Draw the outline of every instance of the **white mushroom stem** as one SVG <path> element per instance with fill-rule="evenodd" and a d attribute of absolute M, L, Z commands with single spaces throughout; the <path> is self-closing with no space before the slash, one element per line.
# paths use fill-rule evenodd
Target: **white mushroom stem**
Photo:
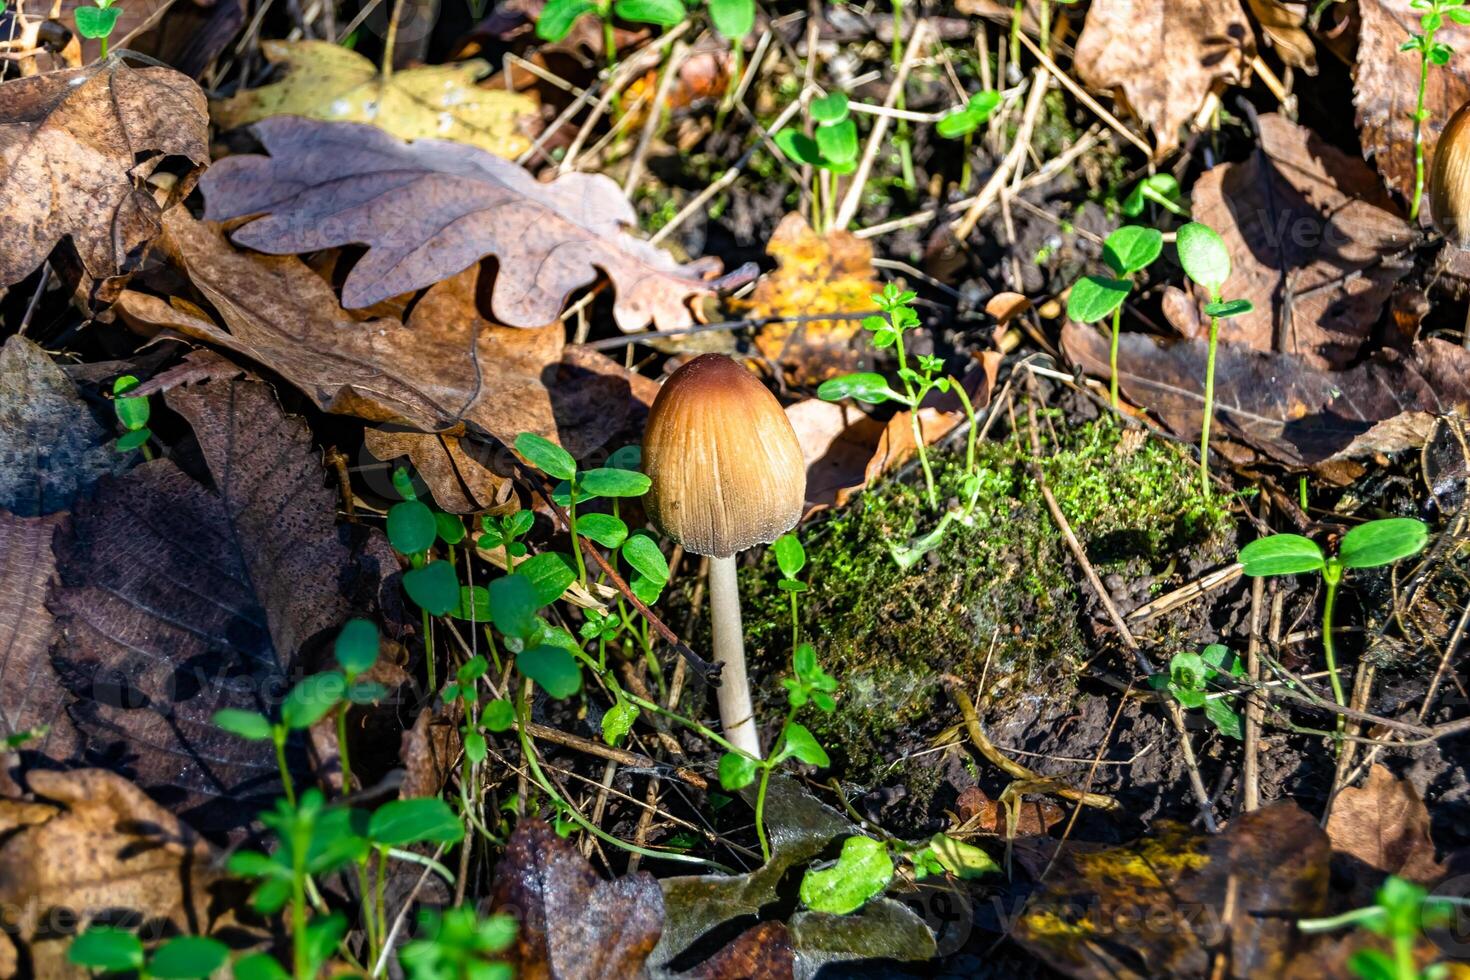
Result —
<path fill-rule="evenodd" d="M 717 689 L 719 710 L 724 735 L 729 742 L 742 751 L 756 758 L 764 758 L 755 721 L 746 668 L 741 610 L 735 556 L 709 558 L 709 583 L 714 662 L 721 666 L 721 679 Z"/>

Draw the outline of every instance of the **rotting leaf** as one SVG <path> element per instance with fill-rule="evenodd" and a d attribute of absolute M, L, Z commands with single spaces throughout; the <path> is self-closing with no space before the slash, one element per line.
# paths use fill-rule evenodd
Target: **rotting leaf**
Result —
<path fill-rule="evenodd" d="M 64 959 L 72 934 L 55 926 L 70 914 L 81 928 L 95 918 L 146 923 L 152 929 L 201 934 L 241 928 L 229 910 L 242 904 L 243 894 L 229 896 L 232 886 L 221 871 L 222 856 L 165 807 L 159 805 L 132 783 L 107 770 L 91 769 L 66 772 L 35 770 L 27 778 L 38 802 L 0 798 L 0 903 L 15 912 L 4 941 L 20 944 L 33 977 L 82 978 L 89 975 Z M 249 940 L 249 933 L 241 931 L 235 938 Z"/>
<path fill-rule="evenodd" d="M 195 166 L 179 188 L 187 192 L 199 169 L 209 164 L 205 96 L 193 80 L 169 68 L 130 66 L 118 57 L 86 67 L 0 82 L 0 233 L 0 288 L 15 283 L 37 268 L 63 238 L 69 238 L 90 278 L 101 281 L 131 270 L 159 231 L 161 208 L 143 184 L 165 157 L 182 156 Z"/>
<path fill-rule="evenodd" d="M 211 168 L 205 183 L 206 217 L 215 220 L 264 214 L 232 233 L 238 244 L 274 254 L 291 254 L 361 242 L 369 248 L 344 281 L 343 304 L 357 309 L 446 279 L 493 255 L 499 262 L 488 306 L 499 321 L 513 327 L 539 327 L 559 319 L 568 295 L 606 275 L 615 292 L 614 319 L 622 331 L 639 331 L 651 322 L 660 330 L 679 330 L 694 323 L 689 301 L 750 278 L 745 268 L 716 281 L 705 276 L 718 270 L 717 259 L 679 266 L 668 254 L 626 232 L 637 223 L 634 210 L 610 177 L 572 172 L 544 185 L 518 166 L 475 148 L 434 139 L 405 143 L 371 126 L 274 116 L 254 126 L 269 154 L 230 157 Z"/>
<path fill-rule="evenodd" d="M 1436 858 L 1435 847 L 1430 836 L 1430 817 L 1424 801 L 1408 781 L 1395 778 L 1384 765 L 1373 765 L 1364 786 L 1344 788 L 1334 799 L 1326 828 L 1335 853 L 1357 859 L 1373 870 L 1402 877 L 1421 884 L 1429 884 L 1441 878 L 1446 869 Z"/>
<path fill-rule="evenodd" d="M 1107 849 L 1067 848 L 1019 918 L 1013 935 L 1024 947 L 1069 976 L 1083 978 L 1206 976 L 1223 960 L 1228 977 L 1278 976 L 1295 951 L 1307 943 L 1294 927 L 1297 919 L 1322 915 L 1327 910 L 1329 849 L 1326 836 L 1307 812 L 1288 802 L 1237 816 L 1220 835 L 1206 836 L 1169 822 L 1160 822 L 1151 836 L 1127 846 Z"/>
<path fill-rule="evenodd" d="M 1364 156 L 1373 160 L 1385 183 L 1406 199 L 1412 194 L 1415 172 L 1413 130 L 1419 83 L 1420 61 L 1417 55 L 1400 51 L 1401 46 L 1411 35 L 1419 33 L 1422 11 L 1411 8 L 1412 0 L 1361 0 L 1356 6 L 1361 20 L 1354 80 L 1359 134 Z M 1422 128 L 1427 174 L 1432 166 L 1433 152 L 1447 119 L 1470 98 L 1470 27 L 1445 18 L 1435 37 L 1455 50 L 1446 66 L 1434 66 L 1426 79 L 1425 104 L 1428 114 Z"/>
<path fill-rule="evenodd" d="M 65 511 L 103 476 L 124 470 L 129 460 L 114 449 L 112 435 L 105 430 L 76 391 L 75 385 L 41 348 L 23 336 L 10 336 L 0 348 L 0 508 L 21 516 L 39 516 Z"/>
<path fill-rule="evenodd" d="M 1405 253 L 1413 239 L 1411 227 L 1399 216 L 1370 167 L 1326 144 L 1311 131 L 1275 114 L 1260 115 L 1260 145 L 1247 161 L 1211 168 L 1195 184 L 1192 193 L 1194 218 L 1219 231 L 1234 262 L 1224 295 L 1253 302 L 1255 311 L 1221 321 L 1220 339 L 1267 351 L 1296 354 L 1311 368 L 1340 369 L 1356 361 L 1394 286 L 1413 265 Z M 1192 321 L 1177 325 L 1187 337 L 1196 332 Z"/>
<path fill-rule="evenodd" d="M 487 62 L 478 59 L 455 63 L 419 66 L 395 71 L 385 79 L 370 59 L 341 45 L 323 41 L 262 40 L 259 47 L 266 60 L 287 70 L 281 81 L 245 91 L 213 104 L 210 111 L 217 125 L 226 130 L 283 114 L 319 120 L 368 123 L 404 140 L 436 138 L 472 145 L 505 158 L 515 158 L 531 146 L 529 138 L 517 128 L 520 121 L 535 114 L 534 100 L 503 89 L 478 87 L 475 82 L 491 70 Z"/>
<path fill-rule="evenodd" d="M 63 517 L 21 517 L 0 510 L 0 652 L 0 736 L 6 737 L 44 727 L 45 733 L 21 746 L 24 753 L 38 752 L 52 759 L 72 759 L 77 738 L 63 709 L 66 697 L 51 667 L 49 652 L 53 639 L 53 618 L 45 605 L 46 593 L 56 570 L 51 541 Z"/>
<path fill-rule="evenodd" d="M 240 828 L 277 792 L 278 780 L 271 746 L 232 737 L 213 724 L 213 714 L 224 707 L 270 713 L 292 671 L 302 667 L 302 652 L 355 614 L 372 613 L 382 578 L 397 569 L 380 533 L 373 531 L 360 548 L 350 545 L 350 529 L 336 527 L 334 501 L 303 421 L 285 416 L 266 385 L 243 381 L 216 381 L 167 393 L 165 400 L 194 430 L 215 488 L 207 489 L 165 458 L 143 464 L 122 477 L 101 482 L 92 501 L 78 506 L 69 529 L 55 542 L 59 583 L 49 602 L 60 632 L 51 662 L 74 700 L 68 709 L 92 757 L 111 759 L 148 792 L 204 833 L 226 833 Z"/>
<path fill-rule="evenodd" d="M 1202 108 L 1209 93 L 1239 80 L 1254 51 L 1254 34 L 1237 0 L 1095 0 L 1089 9 L 1076 49 L 1076 72 L 1092 88 L 1117 90 L 1155 135 L 1156 157 L 1166 156 L 1179 145 L 1180 132 Z"/>
<path fill-rule="evenodd" d="M 1470 353 L 1445 341 L 1430 339 L 1416 344 L 1410 356 L 1389 349 L 1344 372 L 1313 371 L 1294 357 L 1253 351 L 1234 345 L 1220 345 L 1216 362 L 1216 421 L 1222 434 L 1284 464 L 1300 466 L 1418 447 L 1431 428 L 1433 417 L 1470 406 Z M 1203 407 L 1202 382 L 1205 373 L 1206 343 L 1198 340 L 1165 342 L 1140 334 L 1125 334 L 1120 337 L 1119 368 L 1122 388 L 1130 401 L 1156 414 L 1175 435 L 1186 440 L 1198 438 Z M 1108 371 L 1108 339 L 1096 331 L 1070 324 L 1063 328 L 1062 347 L 1069 358 L 1089 374 L 1105 377 Z"/>

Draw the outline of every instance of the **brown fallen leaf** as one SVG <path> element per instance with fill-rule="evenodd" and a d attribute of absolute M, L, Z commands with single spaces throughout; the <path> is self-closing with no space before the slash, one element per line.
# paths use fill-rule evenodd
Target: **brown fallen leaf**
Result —
<path fill-rule="evenodd" d="M 680 975 L 683 980 L 791 980 L 795 974 L 795 953 L 787 924 L 776 921 L 765 921 L 750 927 L 704 962 Z"/>
<path fill-rule="evenodd" d="M 213 350 L 201 348 L 187 352 L 177 364 L 156 373 L 129 391 L 130 395 L 141 397 L 163 393 L 176 388 L 215 380 L 224 381 L 250 376 L 246 371 Z"/>
<path fill-rule="evenodd" d="M 479 87 L 474 83 L 489 72 L 489 64 L 481 60 L 406 68 L 384 78 L 372 61 L 355 51 L 327 41 L 262 40 L 259 49 L 268 62 L 285 68 L 284 78 L 262 87 L 244 90 L 211 106 L 211 114 L 221 129 L 236 128 L 271 116 L 292 115 L 314 119 L 369 123 L 404 140 L 435 138 L 469 144 L 506 158 L 515 158 L 531 146 L 517 123 L 534 116 L 536 103 L 526 96 L 501 89 Z"/>
<path fill-rule="evenodd" d="M 252 934 L 241 930 L 230 909 L 243 906 L 244 888 L 222 873 L 222 856 L 188 826 L 130 782 L 107 770 L 88 769 L 68 772 L 33 770 L 27 779 L 38 800 L 0 799 L 0 901 L 10 911 L 5 940 L 20 947 L 24 972 L 3 974 L 71 980 L 89 977 L 90 973 L 65 961 L 72 935 L 97 918 L 138 928 L 154 938 L 165 932 L 206 935 L 227 929 L 231 945 L 249 944 Z"/>
<path fill-rule="evenodd" d="M 87 274 L 94 280 L 107 280 L 135 267 L 148 243 L 159 233 L 161 208 L 143 184 L 165 158 L 179 155 L 195 165 L 179 186 L 180 195 L 187 192 L 199 170 L 209 162 L 204 94 L 190 78 L 168 68 L 135 68 L 116 58 L 87 67 L 0 82 L 0 287 L 15 283 L 37 268 L 64 237 L 71 241 Z"/>
<path fill-rule="evenodd" d="M 46 733 L 21 745 L 23 752 L 38 752 L 52 759 L 68 760 L 74 756 L 77 742 L 70 720 L 64 712 L 65 694 L 49 664 L 48 653 L 54 638 L 54 621 L 44 602 L 56 569 L 51 544 L 62 517 L 20 517 L 0 510 L 0 736 L 8 736 L 45 727 Z"/>
<path fill-rule="evenodd" d="M 1089 9 L 1076 49 L 1076 73 L 1092 88 L 1117 90 L 1155 135 L 1156 157 L 1166 156 L 1178 146 L 1181 130 L 1197 115 L 1211 92 L 1238 82 L 1255 49 L 1254 33 L 1237 0 L 1096 0 Z"/>
<path fill-rule="evenodd" d="M 956 814 L 961 824 L 950 833 L 981 833 L 1002 836 L 1007 836 L 1007 818 L 1005 806 L 989 798 L 979 787 L 971 786 L 961 791 L 956 801 Z M 1015 831 L 1017 837 L 1045 835 L 1065 818 L 1065 811 L 1048 797 L 1034 797 L 1022 801 L 1018 809 Z"/>
<path fill-rule="evenodd" d="M 269 743 L 245 742 L 213 725 L 213 712 L 228 707 L 269 712 L 303 664 L 303 650 L 314 649 L 354 614 L 374 614 L 381 580 L 398 568 L 385 542 L 376 530 L 355 544 L 352 528 L 335 526 L 335 500 L 302 419 L 285 416 L 266 385 L 245 381 L 215 381 L 166 393 L 164 402 L 192 426 L 215 489 L 197 483 L 168 459 L 157 459 L 100 484 L 92 500 L 78 506 L 69 527 L 55 542 L 59 583 L 48 602 L 59 631 L 51 662 L 73 699 L 68 709 L 93 758 L 104 759 L 203 833 L 222 834 L 243 827 L 279 789 L 275 761 Z"/>
<path fill-rule="evenodd" d="M 365 429 L 364 434 L 365 447 L 378 461 L 389 462 L 405 457 L 415 473 L 427 484 L 430 493 L 439 508 L 452 514 L 503 513 L 516 509 L 513 481 L 490 468 L 480 445 L 468 442 L 458 433 L 428 433 L 386 425 Z"/>
<path fill-rule="evenodd" d="M 432 139 L 407 144 L 371 126 L 274 116 L 254 126 L 270 156 L 232 156 L 211 167 L 205 185 L 207 218 L 218 220 L 264 214 L 232 233 L 238 244 L 275 254 L 291 254 L 355 243 L 369 247 L 344 281 L 343 304 L 355 309 L 447 279 L 491 255 L 499 261 L 488 307 L 499 322 L 516 327 L 540 327 L 559 319 L 567 296 L 606 275 L 615 292 L 614 317 L 620 329 L 631 333 L 652 323 L 660 330 L 677 330 L 693 324 L 690 301 L 749 278 L 750 270 L 739 270 L 717 281 L 705 277 L 719 269 L 717 259 L 680 266 L 666 253 L 626 232 L 637 223 L 632 207 L 609 177 L 572 172 L 544 185 L 516 165 L 471 147 Z"/>
<path fill-rule="evenodd" d="M 1335 853 L 1353 858 L 1373 870 L 1406 878 L 1421 884 L 1432 884 L 1444 875 L 1447 868 L 1438 861 L 1430 832 L 1430 817 L 1424 801 L 1409 781 L 1396 778 L 1384 765 L 1373 765 L 1363 786 L 1344 788 L 1333 802 L 1326 829 Z"/>
<path fill-rule="evenodd" d="M 1470 355 L 1458 345 L 1432 339 L 1415 344 L 1411 356 L 1385 349 L 1366 362 L 1343 372 L 1317 371 L 1293 357 L 1252 351 L 1237 345 L 1220 345 L 1216 363 L 1216 432 L 1292 467 L 1307 466 L 1379 452 L 1394 452 L 1420 445 L 1434 418 L 1470 406 Z M 1120 384 L 1129 401 L 1154 413 L 1178 438 L 1197 441 L 1202 417 L 1206 344 L 1199 340 L 1169 342 L 1129 332 L 1120 337 Z M 1062 347 L 1068 358 L 1096 377 L 1108 376 L 1108 338 L 1095 328 L 1069 324 L 1063 328 Z"/>
<path fill-rule="evenodd" d="M 657 881 L 645 871 L 604 882 L 572 843 L 557 836 L 545 822 L 529 818 L 518 825 L 496 870 L 490 909 L 512 913 L 521 925 L 509 958 L 521 980 L 583 980 L 636 976 L 658 941 L 664 918 L 664 898 Z"/>
<path fill-rule="evenodd" d="M 1218 977 L 1276 977 L 1297 950 L 1311 942 L 1295 929 L 1295 921 L 1327 912 L 1329 847 L 1326 836 L 1308 813 L 1287 802 L 1237 816 L 1219 835 L 1202 835 L 1177 824 L 1162 821 L 1148 838 L 1119 848 L 1095 849 L 1067 848 L 1022 913 L 1013 934 L 1023 947 L 1073 978 Z"/>
<path fill-rule="evenodd" d="M 13 335 L 0 348 L 0 508 L 22 516 L 40 516 L 66 510 L 101 477 L 124 469 L 129 459 L 115 450 L 112 436 L 99 422 L 77 392 L 75 384 L 44 350 L 23 336 Z"/>
<path fill-rule="evenodd" d="M 110 38 L 113 50 L 124 44 L 127 49 L 157 60 L 196 79 L 233 38 L 244 23 L 245 9 L 241 0 L 136 0 L 117 7 L 119 14 Z M 75 33 L 60 51 L 42 43 L 41 31 L 47 20 L 72 28 L 77 8 L 94 5 L 90 0 L 54 0 L 48 3 L 12 3 L 16 28 L 13 40 L 9 29 L 0 29 L 0 51 L 8 40 L 13 51 L 26 53 L 22 74 L 33 74 L 24 67 L 33 64 L 36 75 L 95 63 L 101 58 L 101 40 L 81 37 Z"/>
<path fill-rule="evenodd" d="M 1270 43 L 1285 64 L 1300 69 L 1309 75 L 1317 75 L 1317 69 L 1315 45 L 1304 25 L 1310 11 L 1308 3 L 1283 0 L 1248 0 L 1249 6 Z"/>
<path fill-rule="evenodd" d="M 732 309 L 754 318 L 801 316 L 816 313 L 859 313 L 876 311 L 871 296 L 881 290 L 872 264 L 873 251 L 871 243 L 839 228 L 823 236 L 815 233 L 800 214 L 788 214 L 778 225 L 767 245 L 767 254 L 775 260 L 778 268 L 762 277 L 749 297 L 731 302 Z M 861 353 L 852 340 L 862 332 L 861 320 L 847 319 L 763 325 L 755 337 L 756 346 L 766 358 L 783 366 L 797 384 L 816 384 L 831 377 L 858 369 Z"/>
<path fill-rule="evenodd" d="M 1359 134 L 1364 156 L 1373 160 L 1386 185 L 1406 199 L 1412 194 L 1414 182 L 1413 115 L 1416 108 L 1420 67 L 1418 54 L 1399 50 L 1402 44 L 1419 31 L 1422 12 L 1411 8 L 1411 0 L 1362 0 L 1356 5 L 1361 19 L 1354 79 Z M 1459 25 L 1446 18 L 1435 38 L 1454 49 L 1447 65 L 1430 67 L 1424 100 L 1429 114 L 1423 128 L 1426 175 L 1431 169 L 1434 148 L 1446 121 L 1470 96 L 1470 26 Z"/>
<path fill-rule="evenodd" d="M 1312 132 L 1277 114 L 1260 115 L 1260 149 L 1244 162 L 1217 166 L 1200 177 L 1191 193 L 1194 217 L 1220 232 L 1233 258 L 1233 271 L 1223 291 L 1229 298 L 1251 300 L 1255 311 L 1221 322 L 1220 338 L 1259 350 L 1295 354 L 1313 368 L 1339 369 L 1357 361 L 1395 284 L 1413 267 L 1407 251 L 1414 236 L 1368 166 L 1326 144 Z M 1193 310 L 1189 322 L 1178 325 L 1186 336 L 1195 335 Z"/>
<path fill-rule="evenodd" d="M 329 284 L 295 257 L 272 257 L 233 248 L 217 227 L 176 210 L 166 218 L 167 239 L 194 286 L 225 321 L 227 331 L 186 306 L 130 290 L 119 298 L 119 309 L 127 320 L 162 326 L 234 350 L 278 372 L 327 411 L 447 433 L 444 439 L 457 439 L 456 427 L 469 423 L 508 444 L 519 432 L 530 431 L 557 440 L 578 458 L 601 446 L 643 400 L 646 384 L 597 352 L 566 345 L 560 323 L 529 330 L 494 325 L 477 312 L 477 290 L 484 287 L 478 266 L 430 288 L 417 303 L 407 324 L 386 317 L 360 321 L 339 306 Z M 448 472 L 474 462 L 468 451 L 434 466 Z M 475 500 L 496 478 L 474 472 Z M 436 452 L 428 438 L 416 442 L 422 459 Z M 458 499 L 445 485 L 444 507 Z"/>

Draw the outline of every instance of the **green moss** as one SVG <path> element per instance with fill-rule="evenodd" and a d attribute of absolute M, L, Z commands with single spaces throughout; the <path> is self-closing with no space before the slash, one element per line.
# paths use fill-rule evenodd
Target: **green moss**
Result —
<path fill-rule="evenodd" d="M 955 526 L 938 547 L 907 572 L 898 568 L 888 552 L 932 528 L 936 518 L 925 506 L 921 488 L 899 480 L 879 486 L 804 532 L 811 590 L 801 598 L 801 634 L 816 645 L 820 661 L 841 683 L 838 710 L 829 716 L 804 711 L 804 720 L 853 779 L 876 775 L 886 756 L 910 748 L 952 714 L 938 705 L 943 696 L 937 676 L 949 671 L 975 683 L 987 669 L 991 680 L 1012 675 L 1016 691 L 1067 689 L 1077 666 L 1091 653 L 1083 625 L 1083 595 L 1086 587 L 1029 470 L 1030 454 L 1006 441 L 979 445 L 984 476 L 972 526 Z M 1067 428 L 1059 417 L 1045 423 L 1044 477 L 1100 573 L 1155 574 L 1184 553 L 1221 559 L 1228 550 L 1231 522 L 1223 501 L 1204 501 L 1197 488 L 1197 471 L 1178 447 L 1124 433 L 1109 419 Z M 780 712 L 785 699 L 778 680 L 789 673 L 790 614 L 787 595 L 777 589 L 774 557 L 769 555 L 742 573 L 749 641 L 762 716 Z M 955 496 L 964 460 L 940 456 L 935 472 L 946 495 Z"/>

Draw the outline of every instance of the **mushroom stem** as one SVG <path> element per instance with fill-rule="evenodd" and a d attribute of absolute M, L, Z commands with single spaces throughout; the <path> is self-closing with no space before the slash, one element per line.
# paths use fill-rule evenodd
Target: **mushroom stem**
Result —
<path fill-rule="evenodd" d="M 756 758 L 763 758 L 747 677 L 743 637 L 743 629 L 735 559 L 734 555 L 726 557 L 710 557 L 709 562 L 709 582 L 714 661 L 721 666 L 721 678 L 717 690 L 719 711 L 724 735 L 735 747 Z"/>

